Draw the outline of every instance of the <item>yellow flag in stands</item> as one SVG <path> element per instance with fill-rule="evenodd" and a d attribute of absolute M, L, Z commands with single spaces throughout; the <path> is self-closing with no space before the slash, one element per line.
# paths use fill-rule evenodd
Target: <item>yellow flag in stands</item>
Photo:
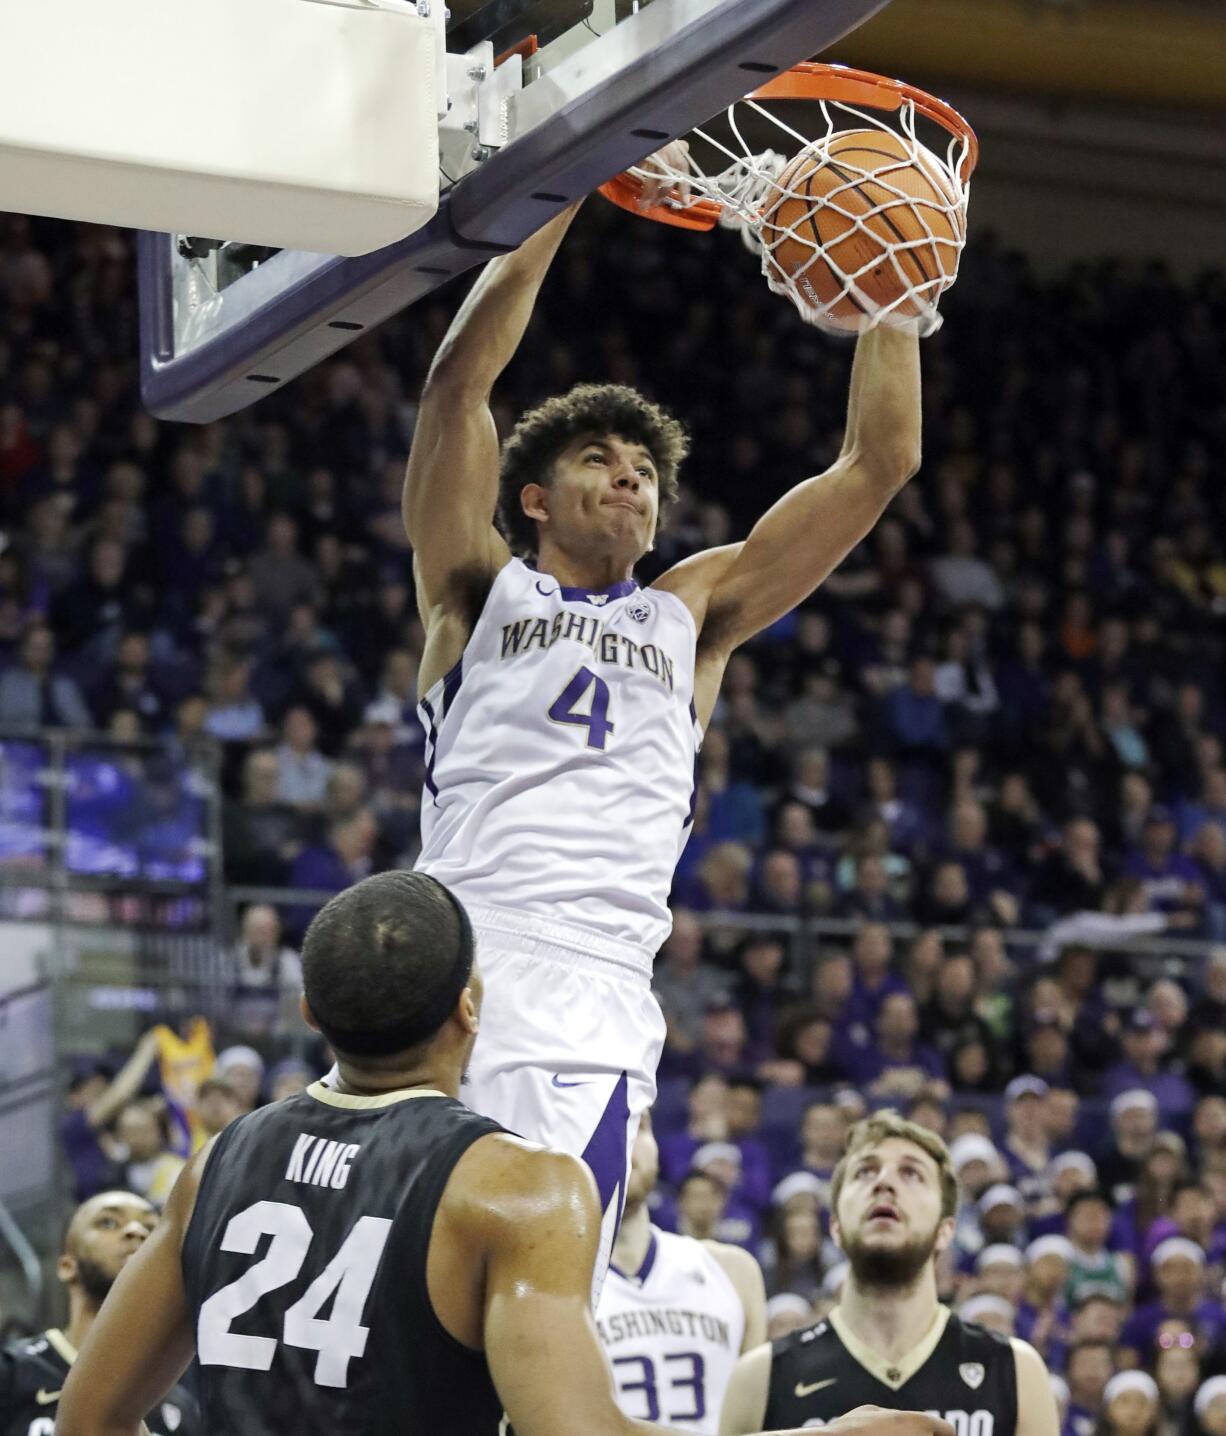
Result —
<path fill-rule="evenodd" d="M 161 1080 L 172 1122 L 177 1128 L 182 1149 L 186 1155 L 197 1151 L 206 1139 L 196 1114 L 196 1096 L 199 1086 L 212 1072 L 215 1058 L 210 1025 L 204 1017 L 196 1016 L 181 1026 L 182 1035 L 162 1023 L 154 1029 L 157 1038 Z"/>

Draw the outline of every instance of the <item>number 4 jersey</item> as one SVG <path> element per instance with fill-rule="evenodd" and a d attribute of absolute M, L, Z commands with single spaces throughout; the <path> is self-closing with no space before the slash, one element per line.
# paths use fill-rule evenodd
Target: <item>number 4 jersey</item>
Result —
<path fill-rule="evenodd" d="M 572 589 L 514 558 L 498 573 L 459 664 L 425 696 L 420 709 L 428 737 L 419 868 L 448 885 L 469 906 L 515 910 L 591 929 L 654 954 L 670 929 L 667 899 L 675 866 L 689 833 L 699 732 L 693 706 L 696 630 L 689 611 L 677 596 L 627 581 L 602 590 Z"/>
<path fill-rule="evenodd" d="M 440 1325 L 427 1294 L 426 1266 L 435 1214 L 453 1168 L 474 1141 L 500 1128 L 440 1093 L 394 1092 L 375 1098 L 351 1096 L 315 1084 L 304 1093 L 240 1118 L 221 1133 L 207 1163 L 182 1251 L 183 1276 L 195 1321 L 204 1430 L 257 1436 L 385 1436 L 453 1432 L 471 1436 L 502 1436 L 503 1414 L 483 1355 L 460 1345 Z"/>

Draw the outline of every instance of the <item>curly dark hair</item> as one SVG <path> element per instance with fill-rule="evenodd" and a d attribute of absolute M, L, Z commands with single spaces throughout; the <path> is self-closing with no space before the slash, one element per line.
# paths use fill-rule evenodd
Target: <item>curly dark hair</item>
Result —
<path fill-rule="evenodd" d="M 566 446 L 585 433 L 612 435 L 647 448 L 658 471 L 661 523 L 666 510 L 678 497 L 678 470 L 689 450 L 689 436 L 679 420 L 629 386 L 609 384 L 579 384 L 564 395 L 551 398 L 522 416 L 502 450 L 498 522 L 513 552 L 525 557 L 535 555 L 538 543 L 536 523 L 521 510 L 520 493 L 528 483 L 549 484 L 553 461 Z"/>

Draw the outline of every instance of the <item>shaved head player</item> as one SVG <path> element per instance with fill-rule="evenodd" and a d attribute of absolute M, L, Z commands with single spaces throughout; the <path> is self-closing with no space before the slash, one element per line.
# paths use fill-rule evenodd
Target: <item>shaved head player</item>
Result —
<path fill-rule="evenodd" d="M 451 886 L 471 912 L 487 986 L 487 1026 L 464 1093 L 472 1107 L 528 1138 L 585 1157 L 596 1179 L 604 1215 L 598 1272 L 603 1270 L 619 1216 L 637 1117 L 652 1104 L 665 1024 L 649 989 L 652 960 L 671 927 L 667 901 L 675 865 L 688 837 L 697 752 L 732 651 L 803 601 L 865 535 L 920 463 L 920 382 L 917 339 L 881 328 L 858 340 L 843 450 L 829 471 L 789 489 L 741 541 L 694 555 L 642 590 L 633 575 L 676 494 L 688 438 L 678 421 L 638 392 L 619 385 L 582 385 L 524 414 L 501 450 L 490 407 L 492 389 L 520 343 L 551 261 L 574 215 L 572 208 L 517 250 L 489 264 L 460 309 L 433 362 L 421 399 L 402 504 L 426 639 L 419 680 L 427 759 L 419 868 Z M 766 488 L 785 477 L 763 473 Z"/>
<path fill-rule="evenodd" d="M 480 1025 L 482 988 L 466 914 L 447 889 L 419 873 L 373 877 L 333 899 L 312 923 L 303 946 L 304 1012 L 339 1054 L 339 1078 L 234 1121 L 189 1163 L 170 1198 L 163 1223 L 127 1267 L 104 1306 L 64 1389 L 56 1436 L 136 1436 L 140 1419 L 196 1354 L 205 1431 L 246 1436 L 406 1436 L 648 1436 L 668 1429 L 631 1420 L 619 1413 L 588 1303 L 601 1216 L 591 1175 L 578 1159 L 533 1147 L 469 1111 L 455 1098 Z M 924 1415 L 860 1412 L 840 1423 L 849 1436 L 953 1436 L 947 1425 Z"/>
<path fill-rule="evenodd" d="M 159 1214 L 147 1200 L 131 1191 L 116 1190 L 99 1193 L 79 1206 L 68 1224 L 56 1272 L 68 1295 L 68 1319 L 64 1328 L 52 1327 L 36 1336 L 10 1343 L 0 1354 L 0 1436 L 53 1436 L 60 1396 L 72 1365 L 116 1279 L 155 1228 Z M 150 1436 L 197 1436 L 200 1418 L 194 1399 L 184 1390 L 174 1386 L 149 1407 L 144 1418 Z"/>

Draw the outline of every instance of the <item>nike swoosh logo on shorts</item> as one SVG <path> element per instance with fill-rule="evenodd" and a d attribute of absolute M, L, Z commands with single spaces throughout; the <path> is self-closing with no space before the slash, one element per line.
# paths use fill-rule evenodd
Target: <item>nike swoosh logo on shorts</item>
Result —
<path fill-rule="evenodd" d="M 582 1081 L 566 1081 L 562 1079 L 560 1074 L 554 1073 L 552 1080 L 552 1086 L 559 1088 L 568 1088 L 579 1087 L 585 1085 L 590 1085 L 590 1081 L 586 1080 Z"/>
<path fill-rule="evenodd" d="M 835 1384 L 838 1378 L 831 1378 L 814 1383 L 808 1383 L 798 1382 L 795 1387 L 795 1395 L 799 1398 L 807 1397 Z"/>
<path fill-rule="evenodd" d="M 49 1392 L 44 1389 L 39 1389 L 35 1397 L 37 1405 L 47 1405 L 58 1401 L 62 1393 L 62 1389 L 51 1392 Z"/>

